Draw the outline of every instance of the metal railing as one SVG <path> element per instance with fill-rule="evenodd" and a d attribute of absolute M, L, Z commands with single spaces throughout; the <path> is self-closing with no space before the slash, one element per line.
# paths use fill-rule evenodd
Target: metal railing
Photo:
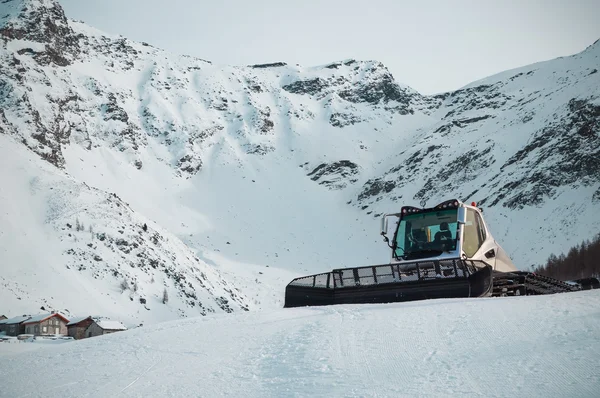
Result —
<path fill-rule="evenodd" d="M 477 270 L 476 265 L 477 261 L 457 259 L 448 259 L 450 260 L 416 261 L 408 263 L 388 264 L 360 267 L 334 269 L 330 272 L 300 277 L 291 281 L 288 286 L 307 287 L 321 289 L 341 289 L 349 287 L 381 285 L 391 283 L 411 282 L 443 278 L 467 278 Z"/>

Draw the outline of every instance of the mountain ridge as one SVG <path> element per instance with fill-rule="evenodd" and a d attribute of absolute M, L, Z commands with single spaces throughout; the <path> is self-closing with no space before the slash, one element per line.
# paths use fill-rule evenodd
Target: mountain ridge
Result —
<path fill-rule="evenodd" d="M 3 215 L 2 224 L 6 231 L 0 245 L 6 257 L 28 269 L 28 277 L 14 273 L 4 283 L 3 301 L 25 311 L 36 312 L 23 303 L 21 286 L 29 286 L 31 303 L 61 309 L 73 307 L 70 296 L 55 297 L 51 288 L 34 289 L 40 258 L 22 255 L 49 240 L 56 243 L 49 263 L 54 272 L 72 285 L 80 282 L 98 292 L 91 298 L 80 303 L 136 322 L 281 306 L 284 285 L 295 275 L 341 267 L 387 262 L 390 253 L 378 238 L 376 216 L 425 199 L 430 206 L 452 196 L 484 205 L 489 226 L 522 270 L 543 262 L 550 253 L 566 250 L 596 228 L 600 203 L 599 138 L 600 80 L 596 69 L 600 48 L 597 42 L 581 53 L 496 74 L 451 92 L 426 97 L 396 80 L 382 62 L 348 59 L 311 67 L 294 66 L 279 62 L 249 66 L 220 66 L 198 58 L 174 55 L 150 45 L 103 32 L 67 18 L 56 0 L 14 0 L 1 3 L 0 38 L 0 130 L 4 155 L 11 158 L 4 166 L 28 181 L 27 190 L 14 180 L 9 186 L 21 194 L 1 196 L 5 208 L 15 209 Z M 94 223 L 94 232 L 71 231 L 76 220 L 63 214 L 56 223 L 47 217 L 62 208 L 72 208 L 86 227 Z M 32 230 L 46 231 L 21 246 L 13 246 L 7 236 L 20 236 Z M 35 216 L 21 226 L 17 215 L 30 200 L 37 204 Z M 171 304 L 162 303 L 162 290 L 149 281 L 159 277 L 168 289 Z M 70 186 L 75 195 L 63 190 L 58 203 L 38 197 L 56 198 L 54 185 Z M 138 283 L 137 291 L 119 289 L 125 275 Z M 166 238 L 153 242 L 151 233 L 140 229 L 143 224 Z M 26 155 L 19 147 L 27 147 L 35 156 Z M 192 286 L 180 282 L 183 274 Z M 29 172 L 19 174 L 22 164 Z"/>

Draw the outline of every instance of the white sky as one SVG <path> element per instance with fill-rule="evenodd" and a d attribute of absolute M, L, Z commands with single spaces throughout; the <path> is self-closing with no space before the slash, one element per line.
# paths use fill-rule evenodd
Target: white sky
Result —
<path fill-rule="evenodd" d="M 600 0 L 410 0 L 303 0 L 170 0 L 59 0 L 68 17 L 83 21 L 108 33 L 121 34 L 133 40 L 143 41 L 176 53 L 192 55 L 220 64 L 241 65 L 281 61 L 306 66 L 318 65 L 349 58 L 380 60 L 389 68 L 397 81 L 409 85 L 425 95 L 456 89 L 473 81 L 504 70 L 582 51 L 600 37 Z"/>

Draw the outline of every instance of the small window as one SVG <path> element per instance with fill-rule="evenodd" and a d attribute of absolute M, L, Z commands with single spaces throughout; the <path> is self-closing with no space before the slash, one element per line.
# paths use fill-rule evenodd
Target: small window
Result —
<path fill-rule="evenodd" d="M 42 327 L 42 332 L 45 333 L 47 332 L 47 327 L 45 326 Z"/>
<path fill-rule="evenodd" d="M 483 243 L 484 238 L 485 234 L 482 235 L 482 226 L 479 221 L 480 220 L 479 216 L 476 212 L 471 209 L 467 209 L 467 218 L 464 231 L 464 238 L 463 249 L 465 253 L 468 257 L 472 257 L 479 249 Z"/>
<path fill-rule="evenodd" d="M 479 213 L 475 213 L 475 218 L 477 225 L 479 239 L 481 243 L 480 246 L 484 242 L 486 238 L 486 234 L 485 229 L 483 222 Z"/>

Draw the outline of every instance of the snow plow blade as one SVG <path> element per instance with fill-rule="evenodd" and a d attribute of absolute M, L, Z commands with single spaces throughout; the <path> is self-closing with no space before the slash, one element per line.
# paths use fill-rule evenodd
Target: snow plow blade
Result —
<path fill-rule="evenodd" d="M 492 296 L 493 287 L 492 267 L 483 261 L 451 259 L 449 260 L 438 260 L 417 261 L 410 263 L 377 265 L 364 267 L 336 269 L 330 272 L 300 277 L 293 280 L 286 287 L 284 308 L 341 304 L 376 303 L 386 303 L 445 298 L 482 297 Z"/>

